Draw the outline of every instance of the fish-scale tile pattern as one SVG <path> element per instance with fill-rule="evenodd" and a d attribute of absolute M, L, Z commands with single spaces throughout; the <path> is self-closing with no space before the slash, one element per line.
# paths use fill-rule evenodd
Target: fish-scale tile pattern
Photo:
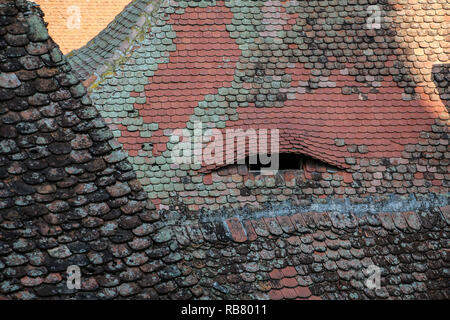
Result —
<path fill-rule="evenodd" d="M 124 7 L 131 2 L 128 0 L 34 0 L 39 5 L 45 14 L 45 17 L 48 24 L 49 34 L 59 46 L 64 55 L 72 51 L 80 48 L 86 45 L 86 43 L 107 27 L 117 14 L 123 11 Z"/>
<path fill-rule="evenodd" d="M 144 188 L 161 208 L 185 208 L 194 212 L 202 208 L 213 211 L 223 207 L 238 208 L 248 205 L 256 209 L 267 203 L 300 202 L 306 198 L 320 199 L 330 197 L 366 197 L 370 195 L 448 193 L 448 113 L 445 107 L 447 82 L 448 44 L 444 39 L 446 1 L 438 1 L 431 7 L 422 1 L 380 4 L 382 22 L 379 29 L 371 29 L 366 26 L 370 15 L 366 1 L 347 2 L 325 1 L 311 3 L 302 1 L 161 1 L 143 37 L 135 40 L 133 48 L 122 62 L 91 87 L 94 102 L 124 148 Z M 203 122 L 203 130 L 216 129 L 225 134 L 226 129 L 280 129 L 280 152 L 304 154 L 309 158 L 300 170 L 265 177 L 252 175 L 244 166 L 209 163 L 176 165 L 170 155 L 177 144 L 170 137 L 176 129 L 187 129 L 192 135 L 195 122 Z M 237 154 L 224 150 L 224 154 L 237 162 Z M 412 17 L 415 12 L 420 12 L 415 23 Z M 75 68 L 82 68 L 81 63 L 74 62 Z M 243 155 L 248 155 L 248 144 Z"/>
<path fill-rule="evenodd" d="M 230 86 L 233 77 L 235 64 L 240 54 L 238 47 L 229 36 L 225 26 L 230 23 L 232 14 L 225 8 L 215 7 L 207 11 L 203 10 L 187 9 L 183 15 L 172 14 L 168 23 L 173 25 L 172 33 L 177 35 L 173 42 L 177 49 L 170 56 L 169 64 L 161 64 L 153 76 L 153 81 L 144 87 L 146 94 L 146 102 L 140 105 L 134 104 L 145 123 L 158 122 L 158 129 L 152 135 L 151 141 L 154 143 L 153 156 L 159 156 L 164 150 L 169 138 L 163 134 L 168 129 L 174 130 L 183 127 L 193 113 L 196 106 L 204 95 L 216 93 L 220 87 Z M 134 137 L 129 137 L 125 143 L 131 151 L 135 145 Z M 193 19 L 197 20 L 194 24 L 186 26 Z M 224 64 L 224 55 L 228 57 L 228 62 Z M 210 70 L 215 70 L 213 74 Z M 195 82 L 195 87 L 191 86 Z"/>
<path fill-rule="evenodd" d="M 432 78 L 434 83 L 435 83 L 440 96 L 448 111 L 450 107 L 450 87 L 449 83 L 450 79 L 450 72 L 449 68 L 450 64 L 438 64 L 433 66 L 432 73 Z"/>

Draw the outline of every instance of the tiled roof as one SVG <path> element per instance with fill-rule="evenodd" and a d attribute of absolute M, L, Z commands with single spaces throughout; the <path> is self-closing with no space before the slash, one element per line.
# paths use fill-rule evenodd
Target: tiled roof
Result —
<path fill-rule="evenodd" d="M 127 4 L 129 4 L 130 0 L 34 0 L 35 3 L 39 4 L 45 15 L 45 19 L 48 24 L 49 33 L 59 46 L 64 55 L 85 45 L 90 40 L 106 27 L 114 18 L 118 14 L 122 11 Z"/>
<path fill-rule="evenodd" d="M 433 76 L 432 79 L 436 84 L 439 94 L 448 111 L 450 110 L 450 84 L 449 86 L 450 78 L 450 64 L 448 63 L 446 64 L 434 64 L 432 72 Z"/>
<path fill-rule="evenodd" d="M 224 205 L 237 207 L 244 202 L 253 205 L 305 196 L 381 195 L 387 193 L 448 193 L 447 155 L 448 141 L 448 113 L 444 105 L 448 95 L 444 91 L 448 74 L 439 75 L 438 69 L 448 64 L 449 45 L 446 40 L 447 3 L 443 0 L 429 6 L 419 1 L 410 4 L 392 1 L 379 6 L 383 20 L 379 29 L 368 29 L 367 24 L 370 15 L 367 2 L 327 1 L 160 1 L 160 6 L 148 20 L 150 26 L 144 36 L 135 38 L 131 50 L 105 73 L 91 74 L 87 81 L 95 104 L 126 151 L 144 187 L 155 200 L 165 206 L 176 205 L 176 197 L 194 211 L 199 208 L 217 209 Z M 280 152 L 300 153 L 322 161 L 318 169 L 307 168 L 295 177 L 291 174 L 280 178 L 254 177 L 235 167 L 221 169 L 213 165 L 176 167 L 170 158 L 172 143 L 168 140 L 173 130 L 193 127 L 195 121 L 201 121 L 205 127 L 223 130 L 233 128 L 247 129 L 276 128 L 280 130 Z M 76 56 L 68 58 L 75 69 L 83 70 L 86 59 Z M 257 186 L 265 186 L 269 193 L 258 193 Z M 243 196 L 246 187 L 252 190 L 248 196 Z M 183 176 L 195 176 L 191 181 Z"/>
<path fill-rule="evenodd" d="M 159 234 L 173 230 L 171 239 L 166 238 L 165 247 L 173 246 L 175 239 L 184 253 L 184 261 L 179 264 L 183 266 L 178 272 L 172 271 L 171 282 L 158 289 L 170 291 L 176 284 L 189 287 L 181 297 L 190 298 L 202 295 L 210 298 L 245 299 L 428 299 L 448 299 L 448 277 L 447 273 L 449 252 L 448 229 L 448 207 L 437 211 L 370 214 L 357 217 L 351 214 L 327 213 L 308 213 L 283 216 L 247 219 L 232 218 L 226 220 L 225 224 L 208 222 L 165 227 Z M 365 286 L 372 266 L 378 266 L 381 271 L 381 287 L 374 290 Z M 163 261 L 170 260 L 173 255 L 170 250 L 161 248 L 154 250 L 155 256 Z M 167 270 L 156 268 L 155 277 L 166 275 Z M 174 291 L 172 298 L 181 293 Z"/>
<path fill-rule="evenodd" d="M 49 37 L 39 9 L 22 0 L 0 0 L 0 239 L 0 299 L 52 299 L 61 298 L 84 299 L 219 299 L 449 299 L 448 277 L 450 208 L 448 204 L 448 142 L 446 122 L 438 119 L 429 131 L 421 132 L 419 142 L 405 148 L 401 159 L 363 159 L 346 170 L 334 168 L 308 161 L 304 169 L 261 178 L 250 175 L 235 165 L 208 173 L 170 168 L 157 157 L 150 156 L 145 159 L 157 173 L 153 176 L 139 176 L 143 171 L 137 157 L 125 155 L 56 44 Z M 67 286 L 68 266 L 79 266 L 81 270 L 81 289 L 71 289 Z M 146 52 L 136 47 L 124 68 L 151 77 L 132 62 Z M 220 7 L 198 15 L 207 19 L 211 16 L 229 21 L 230 16 Z M 104 90 L 111 95 L 108 88 L 125 85 L 118 69 L 116 79 L 108 78 Z M 169 197 L 173 200 L 168 210 L 156 211 L 148 196 L 157 204 Z M 368 286 L 373 270 L 381 271 L 379 289 Z M 365 195 L 362 190 L 370 190 L 372 181 L 378 181 L 373 198 Z M 103 114 L 117 104 L 107 105 L 96 100 Z M 257 212 L 248 206 L 255 199 L 262 204 Z M 151 179 L 144 192 L 139 181 L 146 182 L 145 177 Z M 174 176 L 184 181 L 168 183 Z M 204 89 L 213 89 L 217 85 L 213 82 Z M 228 77 L 227 61 L 222 64 Z M 144 84 L 131 82 L 135 89 Z M 97 99 L 106 99 L 93 92 Z"/>
<path fill-rule="evenodd" d="M 148 222 L 157 219 L 154 209 L 119 145 L 86 94 L 86 90 L 74 74 L 59 48 L 50 38 L 41 16 L 41 11 L 26 1 L 10 1 L 0 0 L 0 54 L 2 58 L 0 69 L 0 297 L 19 299 L 68 295 L 74 292 L 68 289 L 65 282 L 67 268 L 71 265 L 79 266 L 84 274 L 95 274 L 101 264 L 110 262 L 112 258 L 110 245 L 130 241 L 141 249 L 150 244 L 146 236 L 153 232 L 144 228 Z M 96 290 L 99 285 L 91 278 L 83 282 L 83 290 Z M 136 263 L 120 261 L 125 272 Z M 116 271 L 104 269 L 103 276 L 110 277 Z"/>
<path fill-rule="evenodd" d="M 126 7 L 108 26 L 92 39 L 83 47 L 73 51 L 69 55 L 71 63 L 77 66 L 76 72 L 80 79 L 85 80 L 91 76 L 98 73 L 102 74 L 107 72 L 111 72 L 118 64 L 123 62 L 123 55 L 127 54 L 132 48 L 133 44 L 137 37 L 142 37 L 142 33 L 149 28 L 148 20 L 155 8 L 152 4 L 158 1 L 140 0 L 135 0 L 130 2 Z"/>

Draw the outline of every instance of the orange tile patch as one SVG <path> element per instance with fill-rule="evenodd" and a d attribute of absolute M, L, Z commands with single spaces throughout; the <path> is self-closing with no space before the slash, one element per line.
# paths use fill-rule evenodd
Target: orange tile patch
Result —
<path fill-rule="evenodd" d="M 168 23 L 172 25 L 178 36 L 174 41 L 177 50 L 171 54 L 169 64 L 161 64 L 149 83 L 146 87 L 147 101 L 145 105 L 134 105 L 146 123 L 158 122 L 159 130 L 155 132 L 152 137 L 153 143 L 157 138 L 159 143 L 154 143 L 153 153 L 155 157 L 165 151 L 168 137 L 164 135 L 165 130 L 184 128 L 198 103 L 208 94 L 215 94 L 220 87 L 230 87 L 233 79 L 235 65 L 241 53 L 235 41 L 230 36 L 225 26 L 231 22 L 232 14 L 224 5 L 211 8 L 187 8 L 184 14 L 173 14 Z M 224 64 L 224 57 L 228 58 L 228 63 Z"/>
<path fill-rule="evenodd" d="M 245 228 L 247 237 L 249 241 L 254 241 L 256 240 L 258 236 L 255 231 L 253 227 L 251 222 L 247 220 L 243 221 L 243 223 Z"/>
<path fill-rule="evenodd" d="M 130 3 L 130 0 L 32 0 L 40 5 L 45 15 L 45 19 L 48 23 L 49 34 L 55 42 L 59 44 L 61 51 L 66 54 L 73 50 L 83 46 L 107 26 L 114 18 L 118 14 L 123 10 L 126 5 Z"/>
<path fill-rule="evenodd" d="M 277 269 L 275 269 L 269 273 L 269 276 L 273 279 L 282 279 L 283 277 L 283 275 L 281 271 Z"/>
<path fill-rule="evenodd" d="M 230 231 L 232 237 L 234 241 L 239 242 L 245 242 L 247 239 L 247 237 L 244 230 L 239 218 L 231 218 L 226 220 L 227 225 Z"/>
<path fill-rule="evenodd" d="M 332 163 L 345 167 L 344 158 L 352 155 L 344 148 L 336 146 L 334 139 L 338 137 L 344 138 L 348 145 L 367 145 L 367 150 L 357 156 L 368 158 L 398 157 L 404 149 L 404 145 L 417 143 L 419 132 L 428 130 L 436 117 L 436 112 L 441 111 L 442 106 L 435 102 L 431 108 L 423 108 L 428 96 L 424 94 L 422 100 L 403 101 L 403 90 L 392 80 L 392 76 L 387 76 L 380 86 L 378 94 L 369 93 L 370 88 L 361 86 L 352 76 L 338 74 L 340 70 L 335 70 L 327 81 L 335 83 L 335 87 L 320 88 L 311 93 L 296 93 L 297 99 L 287 100 L 282 108 L 274 107 L 265 107 L 262 113 L 261 109 L 251 104 L 247 107 L 238 109 L 240 117 L 247 126 L 254 128 L 270 128 L 277 127 L 280 131 L 280 150 L 291 150 L 293 146 L 312 156 L 327 160 Z M 286 69 L 287 73 L 292 75 L 292 90 L 301 90 L 297 83 L 307 81 L 311 71 L 304 68 L 303 63 L 297 63 L 294 68 Z M 361 92 L 368 96 L 368 100 L 360 100 L 360 96 L 355 93 L 344 95 L 340 90 L 345 86 L 351 86 L 360 88 Z M 227 121 L 227 127 L 238 126 L 232 121 Z M 345 176 L 345 182 L 352 181 L 351 177 Z M 390 106 L 394 103 L 395 107 Z"/>
<path fill-rule="evenodd" d="M 295 268 L 291 266 L 287 266 L 289 267 L 286 267 L 282 269 L 281 270 L 281 271 L 285 277 L 293 277 L 297 275 L 297 272 Z"/>

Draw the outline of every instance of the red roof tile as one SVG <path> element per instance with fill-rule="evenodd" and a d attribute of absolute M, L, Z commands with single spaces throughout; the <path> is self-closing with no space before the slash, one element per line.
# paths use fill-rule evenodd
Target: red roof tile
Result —
<path fill-rule="evenodd" d="M 272 279 L 276 279 L 278 280 L 283 278 L 284 276 L 284 275 L 280 270 L 276 269 L 272 270 L 269 274 L 269 275 Z"/>
<path fill-rule="evenodd" d="M 292 63 L 284 63 L 282 69 L 272 71 L 291 77 L 290 88 L 280 88 L 278 95 L 287 95 L 282 105 L 272 106 L 267 100 L 260 103 L 268 104 L 262 107 L 251 101 L 248 106 L 241 106 L 236 108 L 240 120 L 230 119 L 225 123 L 227 128 L 242 128 L 244 124 L 255 129 L 266 128 L 281 128 L 281 152 L 292 152 L 293 149 L 342 168 L 349 168 L 346 158 L 385 158 L 400 157 L 405 145 L 416 143 L 420 132 L 429 130 L 438 114 L 447 112 L 441 101 L 431 100 L 429 95 L 424 93 L 423 87 L 426 83 L 419 83 L 412 90 L 420 94 L 420 99 L 410 99 L 405 92 L 405 84 L 399 80 L 399 72 L 405 72 L 398 61 L 398 50 L 384 50 L 375 46 L 366 52 L 355 43 L 355 49 L 347 49 L 348 44 L 341 48 L 354 52 L 355 58 L 344 59 L 340 56 L 330 55 L 321 58 L 322 69 L 311 68 L 318 59 L 303 45 L 289 43 L 289 48 L 306 59 Z M 233 26 L 233 13 L 224 2 L 218 0 L 217 4 L 206 8 L 188 6 L 182 13 L 173 13 L 167 22 L 177 34 L 173 41 L 177 49 L 169 54 L 169 62 L 158 64 L 158 68 L 145 87 L 146 104 L 134 105 L 146 122 L 157 122 L 160 126 L 151 139 L 162 138 L 164 130 L 184 128 L 198 104 L 208 94 L 217 94 L 218 88 L 230 88 L 239 64 L 246 64 L 247 71 L 258 72 L 256 65 L 261 62 L 249 62 L 248 56 L 251 50 L 243 55 L 227 26 Z M 263 14 L 267 30 L 262 33 L 274 37 L 277 30 L 289 30 L 298 23 L 298 12 L 289 14 L 281 3 L 275 3 L 273 8 L 279 11 L 275 17 L 270 10 Z M 323 41 L 322 36 L 326 32 L 317 32 L 307 24 L 308 28 L 302 36 L 308 39 L 318 37 Z M 162 139 L 154 145 L 153 155 L 157 156 L 166 150 L 167 139 Z M 243 86 L 251 93 L 260 91 L 260 83 L 243 81 Z M 363 144 L 369 146 L 365 152 L 350 153 L 346 146 Z M 351 32 L 339 28 L 335 31 L 337 39 L 350 38 Z M 345 139 L 345 145 L 338 146 L 333 142 L 336 138 Z M 368 75 L 356 75 L 364 67 Z M 312 80 L 318 87 L 309 87 Z M 279 52 L 267 52 L 278 56 Z M 264 65 L 267 72 L 272 68 Z M 345 181 L 350 184 L 348 175 Z"/>
<path fill-rule="evenodd" d="M 243 242 L 247 241 L 247 237 L 239 218 L 230 218 L 232 219 L 227 219 L 226 222 L 230 231 L 232 237 L 234 241 L 239 242 Z"/>

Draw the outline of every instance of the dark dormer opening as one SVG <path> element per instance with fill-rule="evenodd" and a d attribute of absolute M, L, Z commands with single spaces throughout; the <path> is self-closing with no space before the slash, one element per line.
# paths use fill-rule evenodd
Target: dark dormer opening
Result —
<path fill-rule="evenodd" d="M 291 153 L 279 153 L 278 156 L 278 171 L 283 170 L 299 170 L 303 168 L 305 157 L 304 155 Z M 271 162 L 267 163 L 262 161 L 261 157 L 257 156 L 251 156 L 246 158 L 245 162 L 249 171 L 250 172 L 256 174 L 260 173 L 262 169 L 267 169 L 271 167 Z M 275 159 L 269 155 L 266 157 L 269 159 Z"/>

